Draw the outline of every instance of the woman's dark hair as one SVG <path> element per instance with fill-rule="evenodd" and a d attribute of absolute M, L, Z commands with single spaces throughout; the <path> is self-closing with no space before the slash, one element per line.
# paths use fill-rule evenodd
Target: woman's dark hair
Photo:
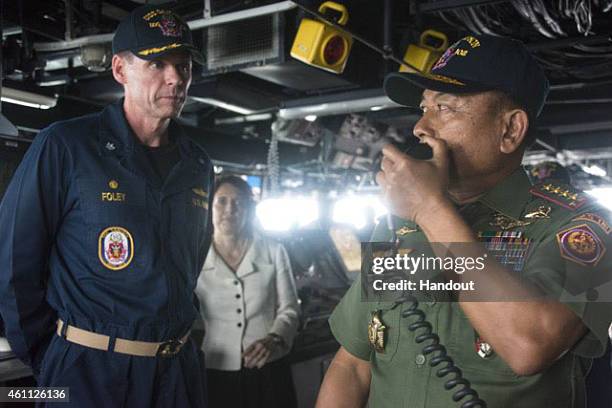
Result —
<path fill-rule="evenodd" d="M 246 221 L 247 229 L 247 233 L 252 233 L 252 232 L 256 225 L 255 207 L 255 200 L 250 186 L 246 181 L 239 177 L 231 175 L 223 176 L 215 180 L 215 186 L 214 191 L 217 192 L 222 185 L 227 184 L 232 186 L 237 189 L 240 196 L 245 201 L 247 210 L 246 215 L 247 223 Z"/>
<path fill-rule="evenodd" d="M 228 176 L 223 176 L 216 180 L 215 181 L 215 193 L 223 184 L 228 184 L 232 186 L 237 189 L 240 195 L 246 200 L 251 208 L 255 203 L 253 193 L 250 186 L 246 181 L 239 177 L 231 175 L 226 175 Z"/>

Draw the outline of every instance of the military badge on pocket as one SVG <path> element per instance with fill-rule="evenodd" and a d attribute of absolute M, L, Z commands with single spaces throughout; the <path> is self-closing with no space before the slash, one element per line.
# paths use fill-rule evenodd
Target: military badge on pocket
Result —
<path fill-rule="evenodd" d="M 386 327 L 382 321 L 380 314 L 380 310 L 372 312 L 371 319 L 368 325 L 368 337 L 370 345 L 374 348 L 376 352 L 380 353 L 384 353 L 385 343 L 385 331 Z"/>
<path fill-rule="evenodd" d="M 122 227 L 114 226 L 104 229 L 99 236 L 99 244 L 98 255 L 101 262 L 106 268 L 113 270 L 120 270 L 126 268 L 131 262 L 133 258 L 134 246 L 133 239 L 129 231 Z"/>

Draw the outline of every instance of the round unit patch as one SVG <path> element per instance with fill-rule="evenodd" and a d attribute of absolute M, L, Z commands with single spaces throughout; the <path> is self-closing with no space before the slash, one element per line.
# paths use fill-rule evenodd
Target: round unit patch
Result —
<path fill-rule="evenodd" d="M 557 240 L 562 257 L 586 266 L 595 266 L 603 256 L 605 252 L 605 248 L 598 236 L 592 230 L 589 226 L 584 224 L 561 231 L 557 235 Z"/>
<path fill-rule="evenodd" d="M 98 255 L 101 262 L 106 268 L 113 270 L 120 270 L 126 268 L 131 262 L 133 258 L 134 244 L 132 236 L 125 228 L 115 226 L 104 229 L 99 236 L 99 244 Z"/>

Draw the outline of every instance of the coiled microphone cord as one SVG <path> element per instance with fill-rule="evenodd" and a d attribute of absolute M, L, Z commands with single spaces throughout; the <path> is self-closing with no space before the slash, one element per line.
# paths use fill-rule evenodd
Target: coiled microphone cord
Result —
<path fill-rule="evenodd" d="M 407 294 L 396 301 L 396 305 L 410 302 L 408 309 L 401 312 L 402 318 L 412 318 L 416 317 L 415 321 L 408 324 L 408 329 L 413 332 L 421 329 L 421 333 L 416 335 L 415 340 L 418 345 L 429 340 L 429 344 L 423 347 L 422 352 L 425 356 L 436 353 L 430 360 L 430 367 L 436 367 L 443 363 L 447 364 L 443 367 L 439 368 L 436 372 L 437 377 L 443 378 L 454 373 L 454 378 L 447 380 L 444 384 L 445 390 L 451 390 L 459 386 L 460 388 L 452 394 L 452 398 L 456 403 L 466 397 L 471 398 L 461 404 L 461 408 L 487 408 L 486 402 L 480 398 L 476 390 L 472 389 L 469 381 L 463 377 L 461 369 L 456 366 L 453 360 L 448 354 L 445 346 L 440 343 L 439 336 L 432 331 L 432 326 L 426 319 L 425 311 L 420 310 L 418 300 L 413 295 Z"/>

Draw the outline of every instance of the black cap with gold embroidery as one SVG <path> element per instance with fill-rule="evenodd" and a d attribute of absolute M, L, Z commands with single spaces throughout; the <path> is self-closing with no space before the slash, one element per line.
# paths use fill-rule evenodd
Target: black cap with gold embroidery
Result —
<path fill-rule="evenodd" d="M 143 59 L 150 60 L 157 58 L 171 51 L 184 50 L 190 53 L 194 61 L 200 64 L 204 64 L 204 57 L 194 46 L 190 29 L 184 21 L 166 5 L 146 5 L 137 8 L 121 21 L 113 37 L 112 46 L 113 55 L 125 51 L 130 51 L 135 55 Z"/>
<path fill-rule="evenodd" d="M 391 73 L 385 78 L 384 89 L 390 99 L 402 105 L 418 107 L 423 89 L 456 94 L 496 90 L 506 93 L 522 106 L 530 116 L 535 118 L 540 114 L 549 90 L 549 83 L 543 70 L 522 42 L 510 38 L 485 35 L 469 35 L 450 46 L 433 66 L 429 74 L 415 73 Z"/>

